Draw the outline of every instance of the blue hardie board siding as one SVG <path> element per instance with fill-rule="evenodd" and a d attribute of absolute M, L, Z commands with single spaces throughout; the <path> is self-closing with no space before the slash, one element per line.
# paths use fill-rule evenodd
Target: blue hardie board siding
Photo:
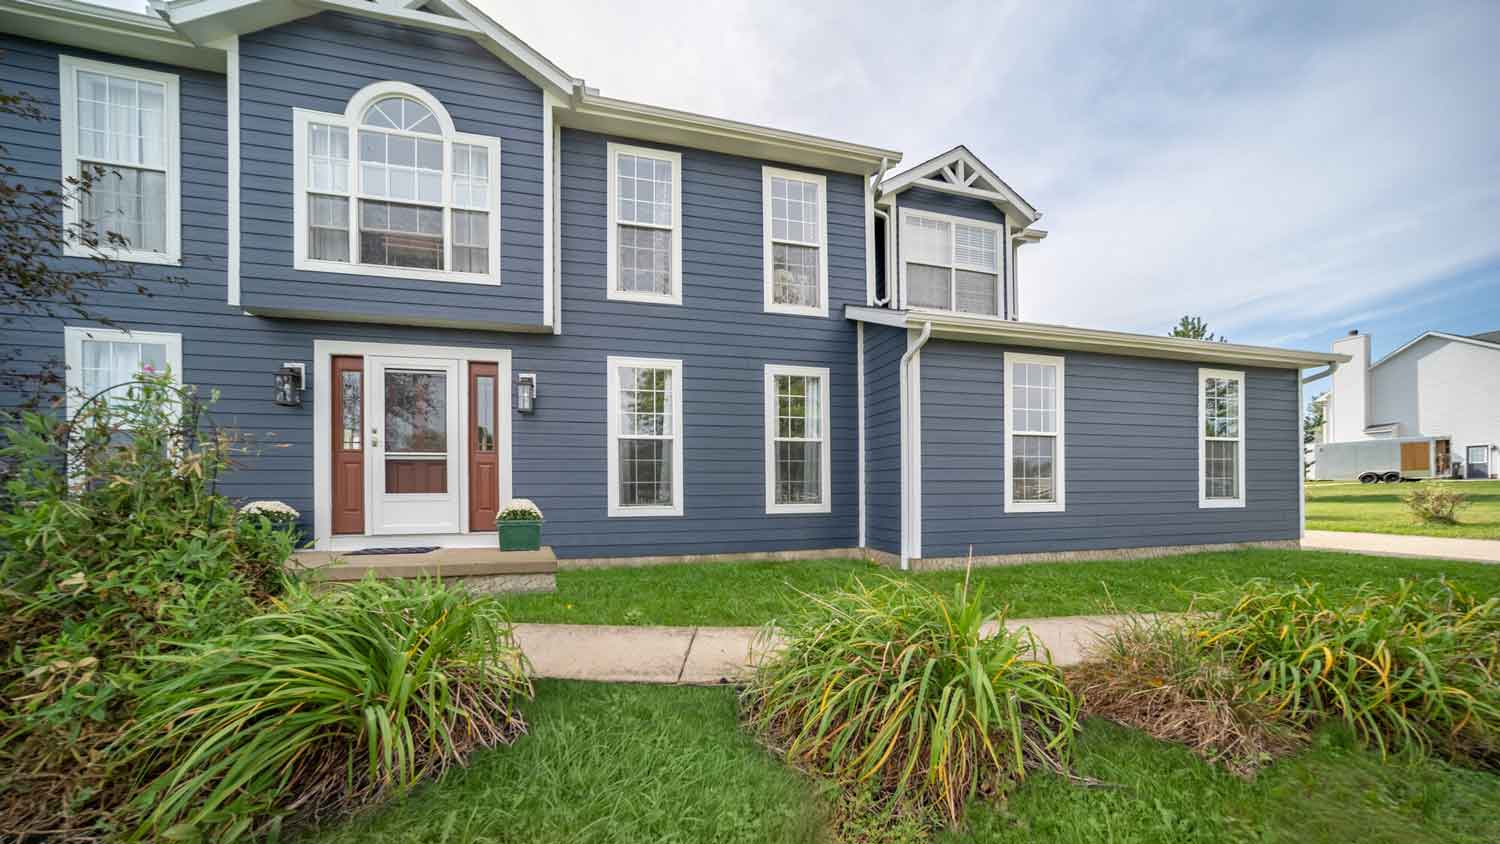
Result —
<path fill-rule="evenodd" d="M 863 180 L 854 175 L 828 173 L 830 318 L 762 314 L 761 161 L 683 149 L 683 307 L 605 300 L 605 137 L 581 132 L 562 133 L 562 249 L 564 334 L 560 336 L 333 321 L 286 320 L 247 316 L 226 304 L 226 97 L 222 75 L 165 67 L 182 79 L 184 263 L 180 270 L 141 265 L 138 274 L 158 295 L 147 300 L 121 287 L 89 296 L 94 311 L 133 328 L 182 334 L 185 381 L 221 393 L 214 420 L 253 437 L 257 448 L 219 487 L 231 497 L 280 499 L 313 517 L 313 394 L 300 409 L 271 404 L 271 373 L 285 361 L 312 361 L 315 339 L 511 349 L 515 371 L 539 374 L 537 413 L 512 416 L 514 491 L 537 501 L 547 516 L 545 539 L 563 556 L 629 556 L 853 547 L 857 541 L 855 327 L 840 315 L 846 303 L 864 304 Z M 608 355 L 678 358 L 684 364 L 685 516 L 677 518 L 607 518 L 606 367 Z M 764 513 L 763 365 L 769 362 L 830 367 L 832 382 L 832 513 L 769 516 Z M 25 178 L 58 179 L 57 46 L 0 36 L 0 86 L 27 90 L 39 98 L 50 122 L 34 125 L 0 114 L 9 152 Z M 23 320 L 7 326 L 6 339 L 33 362 L 63 356 L 63 320 Z M 332 281 L 374 301 L 391 301 L 407 283 L 339 276 Z M 526 180 L 510 176 L 514 144 L 507 141 L 504 199 L 509 220 L 527 219 L 510 208 L 527 195 Z M 379 53 L 410 48 L 414 68 L 431 52 L 420 33 L 409 47 L 394 39 L 370 46 Z M 283 294 L 321 298 L 323 281 L 309 273 Z M 263 264 L 259 274 L 290 273 L 289 222 L 285 244 L 271 237 L 284 265 Z M 413 78 L 386 56 L 380 70 L 356 71 L 374 77 Z M 457 299 L 484 294 L 473 285 L 436 285 Z M 150 282 L 170 273 L 187 279 L 181 287 Z M 271 161 L 261 160 L 261 176 L 283 178 Z M 475 69 L 492 68 L 498 62 L 486 54 L 474 58 Z M 405 310 L 447 307 L 424 299 Z"/>
<path fill-rule="evenodd" d="M 1004 513 L 1003 346 L 932 340 L 921 353 L 923 488 L 922 557 L 963 556 L 972 542 L 976 555 L 1288 539 L 1299 536 L 1297 373 L 1290 370 L 1246 369 L 1247 507 L 1201 510 L 1198 505 L 1197 363 L 1029 349 L 1012 350 L 1065 357 L 1066 513 Z"/>
<path fill-rule="evenodd" d="M 901 532 L 900 362 L 907 346 L 907 330 L 872 324 L 864 326 L 865 356 L 866 430 L 866 541 L 870 547 L 893 554 L 900 554 Z"/>
<path fill-rule="evenodd" d="M 248 307 L 291 308 L 362 319 L 397 318 L 539 326 L 543 321 L 543 95 L 538 87 L 467 37 L 409 29 L 393 24 L 325 12 L 240 38 L 240 101 L 242 124 L 242 302 Z M 395 79 L 424 88 L 446 107 L 458 131 L 501 139 L 501 283 L 500 287 L 293 270 L 293 108 L 343 115 L 349 99 L 365 85 Z"/>
<path fill-rule="evenodd" d="M 1006 221 L 1003 212 L 991 202 L 968 197 L 963 197 L 919 187 L 914 187 L 898 194 L 897 203 L 899 207 L 985 221 L 996 224 L 1002 224 Z"/>

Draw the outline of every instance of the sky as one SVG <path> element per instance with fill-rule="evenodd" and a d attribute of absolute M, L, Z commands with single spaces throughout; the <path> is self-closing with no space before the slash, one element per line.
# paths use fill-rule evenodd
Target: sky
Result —
<path fill-rule="evenodd" d="M 473 0 L 502 24 L 573 75 L 613 96 L 901 150 L 910 166 L 962 142 L 1038 209 L 1050 237 L 1023 249 L 1018 263 L 1022 319 L 1163 334 L 1184 314 L 1197 314 L 1232 341 L 1321 349 L 1352 327 L 1370 333 L 1377 356 L 1429 329 L 1468 333 L 1500 329 L 1500 54 L 1500 2 L 1069 2 L 777 2 L 773 0 L 654 0 L 650 2 Z"/>

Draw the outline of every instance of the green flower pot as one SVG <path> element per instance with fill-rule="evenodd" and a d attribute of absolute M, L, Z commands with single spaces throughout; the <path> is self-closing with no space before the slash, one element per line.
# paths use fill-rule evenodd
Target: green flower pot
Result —
<path fill-rule="evenodd" d="M 499 535 L 500 550 L 505 551 L 532 551 L 540 549 L 541 539 L 542 520 L 504 520 L 496 522 Z"/>

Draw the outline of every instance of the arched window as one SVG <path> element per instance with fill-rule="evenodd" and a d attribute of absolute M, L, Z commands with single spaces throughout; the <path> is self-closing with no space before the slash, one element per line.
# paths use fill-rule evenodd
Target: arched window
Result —
<path fill-rule="evenodd" d="M 499 279 L 499 140 L 456 133 L 451 118 L 436 99 L 414 86 L 391 82 L 369 86 L 354 96 L 343 116 L 296 110 L 297 268 L 303 269 L 444 280 L 497 283 Z"/>

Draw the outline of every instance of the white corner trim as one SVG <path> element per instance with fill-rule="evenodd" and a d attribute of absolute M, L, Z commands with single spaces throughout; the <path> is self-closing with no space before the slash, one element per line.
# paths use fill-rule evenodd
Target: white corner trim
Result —
<path fill-rule="evenodd" d="M 858 527 L 858 547 L 863 548 L 867 547 L 866 449 L 866 388 L 864 323 L 856 322 L 857 352 L 856 356 L 857 376 L 857 439 Z"/>
<path fill-rule="evenodd" d="M 98 252 L 70 240 L 64 247 L 64 255 L 95 258 L 100 252 L 114 260 L 141 263 L 180 265 L 182 256 L 181 233 L 181 148 L 179 76 L 127 65 L 119 65 L 59 54 L 58 61 L 59 74 L 60 128 L 62 179 L 77 178 L 81 173 L 78 144 L 79 121 L 77 75 L 80 70 L 163 85 L 163 168 L 145 167 L 138 163 L 123 161 L 100 161 L 95 163 L 107 170 L 111 165 L 164 172 L 166 181 L 164 204 L 165 222 L 163 252 L 132 248 L 114 249 L 107 245 L 102 230 Z M 63 206 L 64 225 L 71 227 L 80 223 L 79 202 L 71 201 Z"/>
<path fill-rule="evenodd" d="M 766 363 L 764 367 L 764 399 L 765 495 L 766 513 L 770 515 L 791 514 L 825 514 L 831 512 L 831 384 L 829 368 Z M 820 394 L 820 414 L 818 436 L 820 459 L 820 500 L 815 503 L 788 504 L 775 502 L 776 475 L 775 462 L 775 449 L 778 413 L 775 379 L 781 375 L 805 376 L 818 379 Z"/>
<path fill-rule="evenodd" d="M 863 221 L 866 262 L 866 306 L 874 306 L 876 298 L 876 252 L 874 231 L 875 225 L 875 195 L 876 187 L 873 179 L 865 179 L 864 184 L 864 216 Z M 889 232 L 886 249 L 889 250 Z"/>
<path fill-rule="evenodd" d="M 681 153 L 657 149 L 607 142 L 607 209 L 606 298 L 612 300 L 678 305 L 682 305 L 682 230 L 683 212 L 681 199 L 683 178 Z M 618 291 L 619 275 L 619 234 L 617 161 L 621 154 L 640 156 L 669 162 L 672 169 L 672 223 L 666 226 L 630 223 L 633 227 L 649 228 L 670 231 L 672 240 L 671 292 L 665 295 L 635 291 Z"/>
<path fill-rule="evenodd" d="M 766 313 L 828 317 L 828 276 L 827 181 L 824 175 L 790 170 L 762 165 L 763 247 L 764 281 L 763 286 L 763 308 Z M 777 241 L 773 237 L 772 211 L 773 207 L 772 178 L 779 178 L 815 184 L 818 190 L 817 218 L 819 235 L 817 243 L 786 239 L 779 242 L 789 245 L 817 248 L 819 261 L 819 306 L 813 307 L 774 303 L 774 285 L 775 279 L 773 248 Z"/>
<path fill-rule="evenodd" d="M 553 333 L 559 335 L 563 333 L 563 290 L 561 217 L 562 219 L 562 131 L 560 126 L 554 122 L 553 129 L 554 142 L 553 179 L 553 194 L 552 198 L 553 212 L 550 236 L 553 242 L 553 254 L 552 273 L 549 283 L 554 289 L 553 298 L 554 305 L 552 325 Z"/>
<path fill-rule="evenodd" d="M 65 352 L 65 384 L 67 395 L 67 412 L 70 417 L 78 411 L 84 401 L 92 397 L 81 395 L 83 358 L 82 347 L 85 340 L 104 342 L 127 342 L 161 344 L 165 346 L 168 367 L 176 384 L 181 385 L 184 381 L 181 334 L 169 332 L 134 331 L 121 329 L 80 326 L 64 326 Z"/>
<path fill-rule="evenodd" d="M 346 274 L 371 277 L 450 282 L 496 286 L 501 284 L 502 219 L 501 190 L 501 140 L 496 137 L 456 133 L 451 117 L 439 100 L 419 87 L 401 82 L 387 81 L 369 84 L 351 97 L 343 115 L 293 108 L 293 229 L 294 269 L 305 271 Z M 419 269 L 359 263 L 359 200 L 434 206 L 430 203 L 414 203 L 366 194 L 360 189 L 359 144 L 360 119 L 370 104 L 389 96 L 408 96 L 430 108 L 442 130 L 444 169 L 441 206 L 443 223 L 444 265 L 452 265 L 452 211 L 459 210 L 485 211 L 489 216 L 489 265 L 485 273 Z M 348 202 L 349 263 L 308 258 L 307 225 L 308 184 L 307 163 L 308 128 L 313 124 L 330 126 L 348 131 L 349 154 L 347 181 L 348 192 L 318 191 L 321 196 L 344 196 Z M 485 147 L 489 166 L 489 195 L 484 209 L 455 205 L 452 194 L 453 146 L 459 144 Z"/>
<path fill-rule="evenodd" d="M 468 363 L 472 361 L 497 363 L 498 438 L 497 445 L 500 464 L 498 476 L 499 501 L 504 502 L 513 497 L 513 465 L 512 358 L 510 349 L 491 349 L 315 339 L 311 374 L 314 427 L 314 548 L 318 550 L 342 550 L 368 546 L 370 506 L 365 506 L 366 530 L 363 537 L 334 537 L 331 531 L 332 509 L 332 473 L 331 358 L 344 355 L 400 357 L 459 360 L 459 452 L 467 455 L 468 421 Z M 466 517 L 468 509 L 468 460 L 459 459 L 460 477 L 456 483 L 461 511 Z M 367 476 L 365 485 L 367 498 L 373 488 Z M 416 537 L 403 535 L 403 541 L 418 541 Z M 367 393 L 371 386 L 366 380 L 364 387 Z"/>
<path fill-rule="evenodd" d="M 227 305 L 238 307 L 241 302 L 241 139 L 239 35 L 234 35 L 225 41 L 227 80 L 227 153 L 228 157 L 227 236 L 228 257 L 227 268 Z"/>
<path fill-rule="evenodd" d="M 1066 510 L 1065 382 L 1065 357 L 1012 352 L 1006 351 L 1004 355 L 1003 390 L 1001 407 L 1004 423 L 1004 450 L 1002 471 L 1004 483 L 1004 513 L 1060 513 Z M 1055 437 L 1054 458 L 1054 479 L 1055 501 L 1015 501 L 1012 473 L 1014 451 L 1013 437 L 1033 435 L 1048 436 L 1048 432 L 1016 431 L 1011 410 L 1013 364 L 1028 363 L 1056 367 L 1056 429 L 1051 435 Z"/>
<path fill-rule="evenodd" d="M 1299 370 L 1293 380 L 1296 397 L 1298 428 L 1296 460 L 1298 483 L 1298 515 L 1299 539 L 1305 538 L 1306 528 L 1305 510 L 1306 506 L 1305 484 L 1307 471 L 1306 460 L 1305 425 L 1306 421 L 1303 397 L 1303 386 Z M 1436 441 L 1432 445 L 1429 459 L 1436 470 Z M 1202 404 L 1201 395 L 1198 402 Z"/>
<path fill-rule="evenodd" d="M 685 433 L 684 424 L 683 362 L 679 359 L 663 359 L 617 356 L 608 356 L 606 384 L 608 517 L 650 517 L 655 516 L 678 517 L 683 516 L 685 494 L 683 465 Z M 618 442 L 621 436 L 618 400 L 620 386 L 618 373 L 621 367 L 638 367 L 671 370 L 671 415 L 673 452 L 673 504 L 660 506 L 626 506 L 619 502 L 619 457 Z"/>
<path fill-rule="evenodd" d="M 544 90 L 542 107 L 543 117 L 542 135 L 543 139 L 543 269 L 541 282 L 543 287 L 543 325 L 553 327 L 554 333 L 558 333 L 556 326 L 556 311 L 559 304 L 555 287 L 555 275 L 556 245 L 554 241 L 554 231 L 557 214 L 555 204 L 558 193 L 556 166 L 558 139 L 552 111 L 559 103 L 551 92 Z"/>
<path fill-rule="evenodd" d="M 1198 409 L 1197 428 L 1199 509 L 1242 508 L 1246 506 L 1246 477 L 1247 473 L 1246 456 L 1246 406 L 1248 398 L 1244 371 L 1199 368 L 1196 383 L 1195 398 Z M 1211 499 L 1207 496 L 1205 471 L 1206 465 L 1206 408 L 1204 398 L 1204 385 L 1208 378 L 1230 379 L 1238 383 L 1239 400 L 1237 404 L 1239 429 L 1237 478 L 1238 484 L 1237 497 L 1232 499 L 1218 498 Z M 1302 452 L 1299 442 L 1298 461 L 1300 466 Z M 1300 399 L 1297 415 L 1301 416 Z"/>

